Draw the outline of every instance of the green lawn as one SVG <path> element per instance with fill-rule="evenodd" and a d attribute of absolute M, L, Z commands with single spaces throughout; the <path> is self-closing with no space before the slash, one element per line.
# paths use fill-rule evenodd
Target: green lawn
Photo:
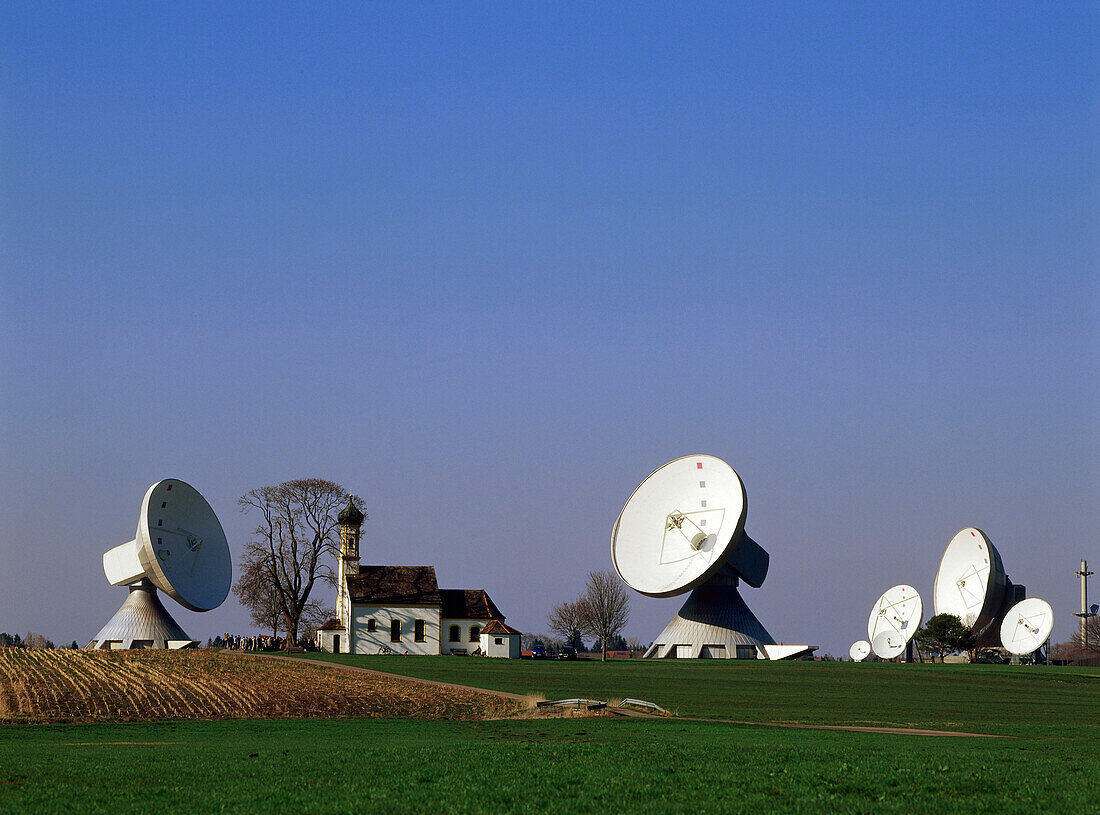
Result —
<path fill-rule="evenodd" d="M 601 699 L 631 697 L 652 701 L 683 716 L 731 719 L 749 721 L 909 727 L 1058 738 L 1100 739 L 1100 668 L 875 663 L 664 660 L 564 661 L 502 660 L 454 657 L 357 656 L 323 654 L 310 657 L 420 677 L 520 693 L 539 692 L 550 698 L 587 697 Z"/>
<path fill-rule="evenodd" d="M 295 813 L 632 812 L 973 812 L 1094 812 L 1100 797 L 1100 671 L 1090 669 L 828 663 L 705 662 L 531 662 L 467 658 L 339 657 L 324 657 L 411 675 L 546 696 L 641 697 L 702 720 L 595 718 L 468 722 L 362 719 L 328 720 L 172 721 L 138 724 L 0 725 L 0 812 L 291 812 Z M 998 733 L 1009 738 L 933 737 L 731 724 L 721 720 L 890 725 Z"/>
<path fill-rule="evenodd" d="M 183 721 L 148 724 L 0 726 L 0 813 L 132 812 L 457 813 L 472 812 L 921 812 L 1088 812 L 1100 798 L 1096 742 L 1084 748 L 1073 740 L 1041 738 L 993 739 L 924 737 L 746 726 L 701 721 L 594 719 L 461 722 L 374 720 Z"/>

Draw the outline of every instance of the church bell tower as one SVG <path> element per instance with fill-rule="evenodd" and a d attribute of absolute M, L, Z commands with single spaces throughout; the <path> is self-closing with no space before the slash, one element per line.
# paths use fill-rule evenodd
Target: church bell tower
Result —
<path fill-rule="evenodd" d="M 339 526 L 341 544 L 337 580 L 337 595 L 336 612 L 337 618 L 350 633 L 351 619 L 350 597 L 347 590 L 346 576 L 358 574 L 360 557 L 359 550 L 361 527 L 366 517 L 355 505 L 350 496 L 348 502 L 337 518 Z"/>

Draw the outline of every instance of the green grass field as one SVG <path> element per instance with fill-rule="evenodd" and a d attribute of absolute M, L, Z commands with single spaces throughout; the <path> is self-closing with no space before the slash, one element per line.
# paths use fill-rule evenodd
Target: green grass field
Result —
<path fill-rule="evenodd" d="M 454 658 L 352 657 L 354 664 L 517 692 L 541 691 L 548 695 L 641 696 L 691 716 L 762 721 L 895 725 L 1001 733 L 1008 738 L 936 737 L 741 725 L 715 721 L 596 718 L 471 722 L 361 719 L 314 720 L 183 721 L 130 724 L 0 726 L 0 812 L 241 812 L 757 812 L 1094 812 L 1100 795 L 1100 671 L 976 666 L 700 662 L 536 663 Z"/>
<path fill-rule="evenodd" d="M 586 697 L 601 699 L 631 697 L 652 701 L 684 717 L 724 718 L 741 721 L 908 727 L 1014 735 L 1044 735 L 1061 738 L 1100 739 L 1100 669 L 1067 667 L 826 662 L 785 662 L 676 660 L 550 661 L 314 654 L 310 658 L 517 693 L 540 692 L 549 698 Z"/>

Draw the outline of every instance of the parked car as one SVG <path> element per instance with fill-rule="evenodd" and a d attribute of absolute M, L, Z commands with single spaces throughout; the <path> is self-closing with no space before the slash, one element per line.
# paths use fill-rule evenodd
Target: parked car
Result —
<path fill-rule="evenodd" d="M 568 659 L 573 660 L 577 659 L 576 649 L 571 646 L 563 646 L 558 653 L 558 659 Z"/>

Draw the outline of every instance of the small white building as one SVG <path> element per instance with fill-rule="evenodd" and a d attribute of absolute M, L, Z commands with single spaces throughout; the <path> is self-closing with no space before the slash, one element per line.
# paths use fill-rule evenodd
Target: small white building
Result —
<path fill-rule="evenodd" d="M 519 659 L 521 652 L 521 632 L 499 620 L 492 620 L 481 631 L 480 637 L 482 653 L 487 656 Z"/>
<path fill-rule="evenodd" d="M 506 646 L 507 653 L 500 653 L 502 646 L 491 640 L 495 656 L 519 656 L 519 632 L 503 624 L 505 618 L 484 589 L 438 589 L 434 566 L 359 566 L 359 533 L 364 517 L 349 499 L 349 505 L 340 513 L 341 551 L 337 579 L 336 616 L 318 629 L 319 648 L 325 652 L 371 654 L 392 652 L 411 655 L 470 654 L 487 654 L 483 631 L 494 622 L 508 631 L 502 639 L 507 644 L 514 633 L 515 647 Z"/>

